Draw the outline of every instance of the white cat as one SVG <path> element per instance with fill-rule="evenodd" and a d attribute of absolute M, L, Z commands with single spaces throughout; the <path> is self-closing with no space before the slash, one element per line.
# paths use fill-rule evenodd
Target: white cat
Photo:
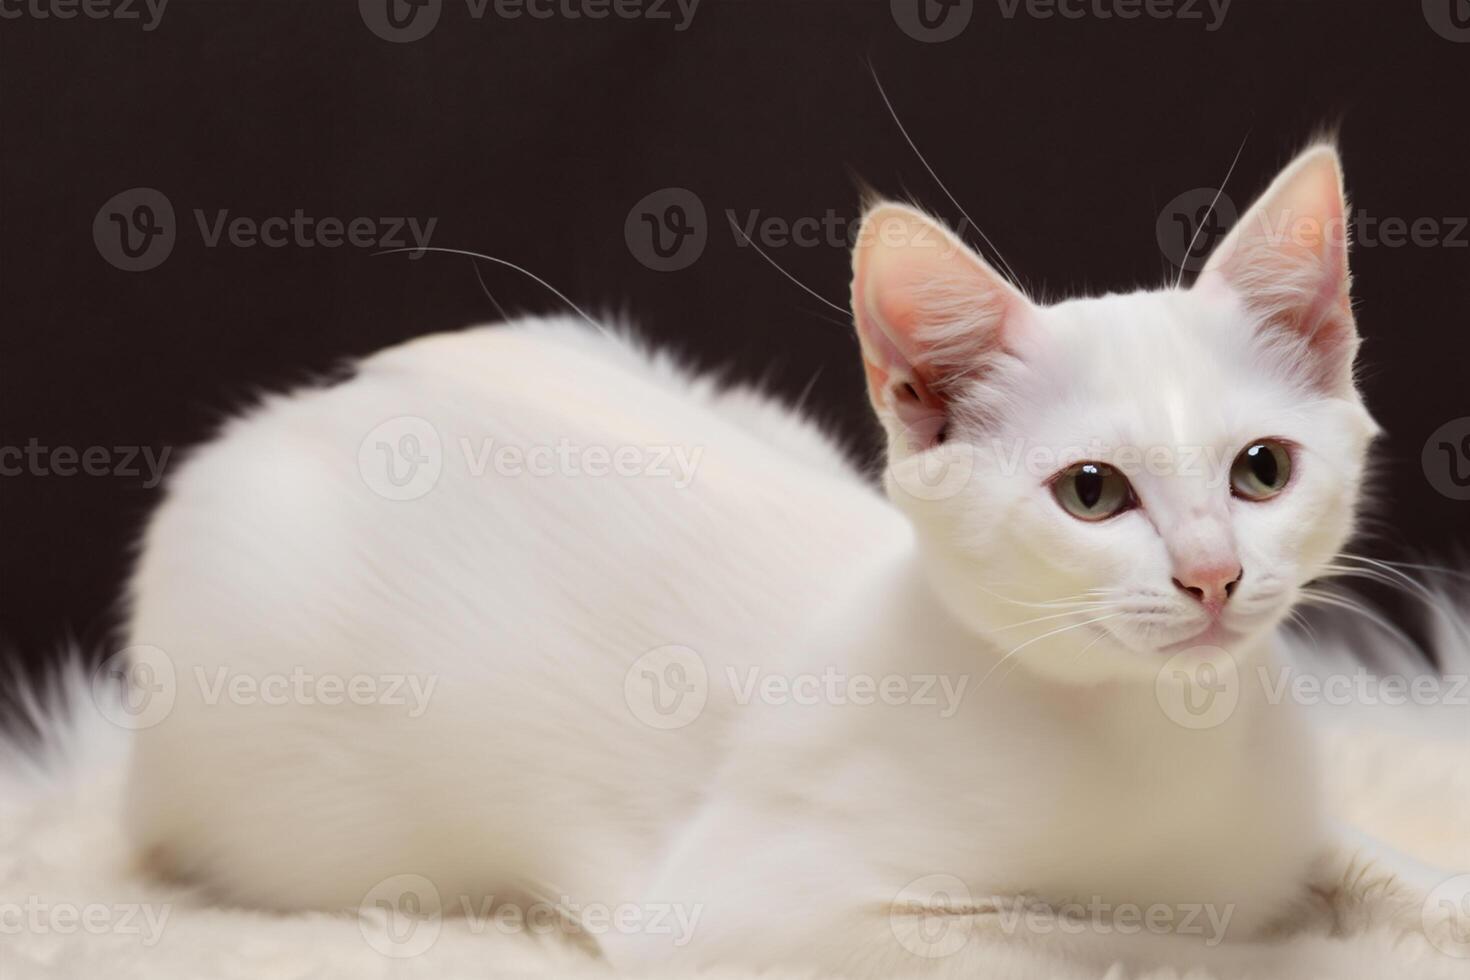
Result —
<path fill-rule="evenodd" d="M 1355 389 L 1343 199 L 1336 153 L 1319 145 L 1292 162 L 1218 250 L 1194 286 L 1035 305 L 932 219 L 894 203 L 868 211 L 854 256 L 853 307 L 873 405 L 890 438 L 883 501 L 809 423 L 746 390 L 727 391 L 574 322 L 538 321 L 425 338 L 365 359 L 351 381 L 272 399 L 231 424 L 180 471 L 148 531 L 132 590 L 134 658 L 168 683 L 171 708 L 138 734 L 130 823 L 151 864 L 230 901 L 274 909 L 353 908 L 406 888 L 430 911 L 551 897 L 621 966 L 663 961 L 893 970 L 943 962 L 983 912 L 1004 927 L 1007 898 L 1102 910 L 1153 909 L 1176 934 L 1257 937 L 1295 914 L 1331 848 L 1306 737 L 1289 702 L 1271 705 L 1249 672 L 1271 662 L 1276 627 L 1349 536 L 1373 424 Z M 998 932 L 996 941 L 1052 942 L 1035 924 Z M 623 913 L 622 924 L 595 928 L 595 908 Z"/>

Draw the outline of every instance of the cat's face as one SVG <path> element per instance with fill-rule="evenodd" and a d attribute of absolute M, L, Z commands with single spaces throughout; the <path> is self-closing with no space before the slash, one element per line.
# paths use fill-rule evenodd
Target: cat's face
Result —
<path fill-rule="evenodd" d="M 854 302 L 874 404 L 890 435 L 888 491 L 916 524 L 935 583 L 951 608 L 1021 666 L 1079 681 L 1155 670 L 1172 654 L 1201 647 L 1245 653 L 1288 614 L 1302 584 L 1318 576 L 1351 534 L 1366 452 L 1375 429 L 1351 381 L 1356 335 L 1348 302 L 1342 198 L 1332 151 L 1317 149 L 1294 162 L 1218 251 L 1195 287 L 1034 305 L 930 220 L 908 208 L 886 205 L 871 211 L 856 256 Z"/>

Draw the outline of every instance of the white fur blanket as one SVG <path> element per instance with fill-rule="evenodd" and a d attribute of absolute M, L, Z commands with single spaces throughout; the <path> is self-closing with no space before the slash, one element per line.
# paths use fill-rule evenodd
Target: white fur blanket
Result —
<path fill-rule="evenodd" d="M 92 701 L 87 677 L 74 668 L 49 692 L 28 705 L 43 735 L 31 743 L 0 744 L 0 980 L 46 978 L 278 980 L 370 980 L 374 978 L 611 977 L 595 956 L 565 941 L 513 933 L 486 919 L 427 920 L 417 925 L 432 942 L 409 958 L 385 956 L 373 922 L 351 914 L 276 915 L 215 907 L 186 889 L 152 882 L 137 873 L 118 822 L 129 746 L 127 733 L 105 721 Z M 1441 870 L 1444 884 L 1431 903 L 1396 885 L 1391 874 L 1369 865 L 1346 881 L 1324 920 L 1278 941 L 1215 947 L 1204 962 L 1197 947 L 1187 951 L 1164 940 L 1132 970 L 1086 968 L 1059 953 L 1009 941 L 976 941 L 929 969 L 928 975 L 983 978 L 1243 980 L 1470 979 L 1470 874 L 1470 826 L 1470 690 L 1453 688 L 1470 667 L 1470 647 L 1460 624 L 1447 624 L 1440 645 L 1450 683 L 1438 688 L 1438 703 L 1430 707 L 1365 704 L 1361 695 L 1347 708 L 1329 703 L 1319 710 L 1333 808 L 1343 821 Z M 1309 669 L 1318 675 L 1359 676 L 1338 654 L 1319 656 Z M 1424 931 L 1434 916 L 1460 916 L 1450 929 Z M 1370 683 L 1374 701 L 1402 701 Z M 729 969 L 710 977 L 739 977 Z"/>

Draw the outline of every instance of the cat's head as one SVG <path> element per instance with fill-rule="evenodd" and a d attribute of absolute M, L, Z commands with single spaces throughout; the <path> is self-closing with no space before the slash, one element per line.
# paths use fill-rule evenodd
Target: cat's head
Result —
<path fill-rule="evenodd" d="M 1319 145 L 1294 160 L 1221 243 L 1192 287 L 1107 295 L 1044 306 L 1034 303 L 938 223 L 911 207 L 883 203 L 868 210 L 854 254 L 853 306 L 873 405 L 888 434 L 887 490 L 916 526 L 931 577 L 952 610 L 1022 664 L 1078 680 L 1156 668 L 1165 657 L 1195 646 L 1249 651 L 1288 614 L 1303 584 L 1319 575 L 1352 532 L 1367 448 L 1377 430 L 1354 385 L 1353 364 L 1358 338 L 1350 301 L 1344 198 L 1336 152 Z"/>

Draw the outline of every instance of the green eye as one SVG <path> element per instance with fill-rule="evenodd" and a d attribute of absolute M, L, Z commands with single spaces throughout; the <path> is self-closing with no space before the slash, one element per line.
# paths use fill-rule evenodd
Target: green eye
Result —
<path fill-rule="evenodd" d="M 1130 484 L 1124 476 L 1105 464 L 1084 461 L 1065 470 L 1053 484 L 1053 492 L 1059 504 L 1071 515 L 1085 521 L 1100 521 L 1128 509 L 1134 503 Z"/>
<path fill-rule="evenodd" d="M 1288 484 L 1291 473 L 1291 457 L 1285 446 L 1274 440 L 1263 440 L 1249 446 L 1236 457 L 1231 470 L 1231 483 L 1233 491 L 1238 495 L 1254 501 L 1269 499 L 1279 493 Z"/>

